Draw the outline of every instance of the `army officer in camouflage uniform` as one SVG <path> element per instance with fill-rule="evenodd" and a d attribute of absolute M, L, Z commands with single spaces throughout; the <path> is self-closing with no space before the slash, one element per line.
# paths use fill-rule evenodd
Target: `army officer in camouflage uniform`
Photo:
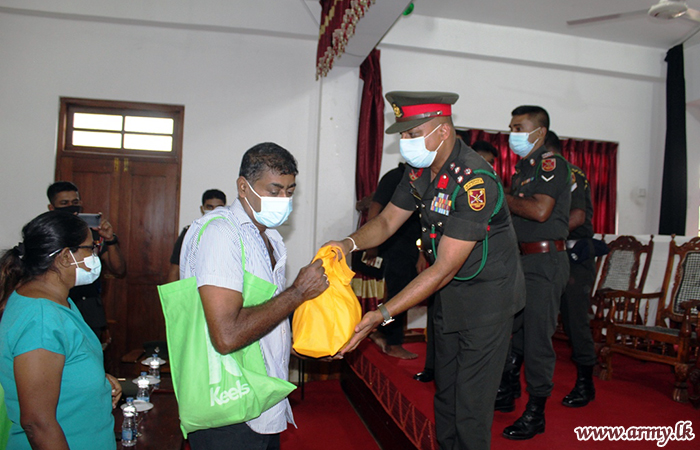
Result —
<path fill-rule="evenodd" d="M 401 133 L 400 150 L 409 165 L 390 202 L 380 214 L 344 240 L 329 243 L 341 247 L 345 255 L 352 251 L 375 247 L 385 241 L 418 209 L 422 228 L 422 246 L 431 264 L 404 289 L 376 310 L 367 313 L 356 328 L 356 334 L 340 354 L 350 351 L 375 328 L 435 293 L 435 410 L 437 437 L 441 449 L 489 449 L 494 402 L 502 369 L 505 362 L 514 314 L 524 306 L 524 278 L 519 261 L 516 238 L 500 181 L 489 164 L 462 141 L 457 139 L 451 117 L 451 106 L 458 98 L 457 94 L 436 92 L 391 92 L 386 95 L 396 114 L 396 122 L 387 129 L 387 133 Z"/>

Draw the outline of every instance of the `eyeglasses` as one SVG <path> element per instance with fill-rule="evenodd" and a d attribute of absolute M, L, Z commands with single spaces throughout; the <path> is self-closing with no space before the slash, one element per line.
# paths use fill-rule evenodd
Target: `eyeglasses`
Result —
<path fill-rule="evenodd" d="M 91 245 L 86 245 L 76 247 L 78 248 L 82 248 L 91 249 L 94 256 L 99 256 L 99 254 L 101 247 L 101 243 L 97 242 L 95 242 Z"/>
<path fill-rule="evenodd" d="M 83 245 L 75 247 L 72 247 L 78 249 L 82 248 L 91 249 L 94 256 L 99 256 L 99 253 L 102 246 L 101 242 L 95 242 L 91 245 Z M 59 252 L 64 249 L 61 248 L 49 254 L 49 257 L 52 257 L 59 253 Z"/>

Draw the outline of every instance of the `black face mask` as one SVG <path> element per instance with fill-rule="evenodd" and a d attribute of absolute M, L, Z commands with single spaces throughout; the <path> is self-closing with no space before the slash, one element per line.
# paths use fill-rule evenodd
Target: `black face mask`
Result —
<path fill-rule="evenodd" d="M 81 213 L 83 209 L 81 205 L 69 205 L 71 206 L 61 207 L 54 207 L 54 210 L 71 213 L 72 214 L 77 214 Z"/>

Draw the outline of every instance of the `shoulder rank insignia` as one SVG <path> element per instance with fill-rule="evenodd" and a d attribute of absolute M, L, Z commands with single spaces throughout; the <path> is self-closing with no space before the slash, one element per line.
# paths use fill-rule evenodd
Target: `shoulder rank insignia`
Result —
<path fill-rule="evenodd" d="M 415 181 L 416 180 L 422 175 L 423 170 L 422 168 L 417 171 L 415 170 L 411 170 L 409 173 L 409 177 L 411 181 Z"/>
<path fill-rule="evenodd" d="M 453 170 L 455 168 L 456 164 L 454 162 L 450 164 L 450 167 L 449 165 L 450 170 Z"/>
<path fill-rule="evenodd" d="M 463 187 L 465 191 L 469 191 L 472 187 L 476 185 L 483 184 L 484 182 L 483 178 L 479 177 L 473 179 L 466 183 Z"/>
<path fill-rule="evenodd" d="M 461 167 L 458 166 L 453 169 L 455 174 L 458 174 L 460 172 L 461 168 Z"/>
<path fill-rule="evenodd" d="M 437 189 L 446 189 L 448 185 L 448 181 L 449 181 L 447 174 L 442 174 L 437 184 Z"/>
<path fill-rule="evenodd" d="M 485 196 L 485 188 L 474 188 L 476 189 L 471 189 L 467 191 L 469 204 L 470 208 L 475 211 L 479 211 L 483 209 L 486 203 Z"/>
<path fill-rule="evenodd" d="M 556 167 L 556 160 L 557 159 L 553 158 L 542 159 L 542 169 L 547 172 L 549 172 L 553 171 Z"/>
<path fill-rule="evenodd" d="M 462 183 L 463 179 L 464 179 L 462 175 L 459 175 L 457 178 L 457 183 L 460 184 Z"/>
<path fill-rule="evenodd" d="M 465 168 L 464 173 L 465 175 L 469 176 L 472 172 L 471 168 Z"/>

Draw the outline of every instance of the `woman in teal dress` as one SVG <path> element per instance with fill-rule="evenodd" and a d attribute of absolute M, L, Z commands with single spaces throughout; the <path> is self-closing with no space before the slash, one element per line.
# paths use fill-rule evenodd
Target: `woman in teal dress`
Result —
<path fill-rule="evenodd" d="M 86 223 L 76 216 L 66 212 L 50 211 L 39 216 L 23 227 L 23 241 L 0 257 L 0 383 L 4 389 L 7 414 L 11 422 L 8 449 L 91 449 L 110 450 L 116 448 L 112 410 L 121 395 L 121 388 L 117 380 L 104 372 L 101 344 L 67 294 L 72 287 L 91 282 L 100 273 L 100 264 L 95 245 Z"/>

